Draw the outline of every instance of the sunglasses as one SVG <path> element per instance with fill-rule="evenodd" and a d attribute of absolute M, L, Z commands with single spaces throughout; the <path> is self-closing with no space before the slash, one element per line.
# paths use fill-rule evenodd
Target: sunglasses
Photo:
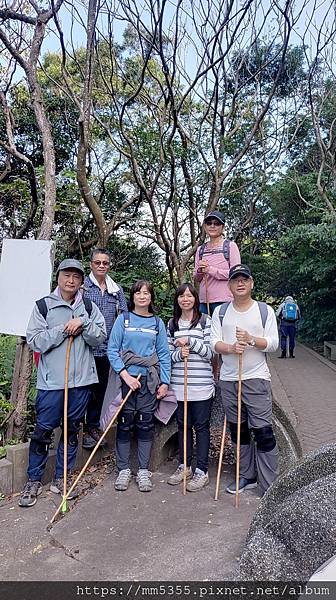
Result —
<path fill-rule="evenodd" d="M 207 221 L 204 223 L 208 226 L 212 225 L 218 227 L 223 225 L 222 223 L 218 221 L 213 220 L 211 221 Z"/>
<path fill-rule="evenodd" d="M 93 260 L 92 263 L 96 266 L 101 266 L 99 265 L 108 266 L 110 265 L 110 262 L 109 261 L 105 261 Z"/>

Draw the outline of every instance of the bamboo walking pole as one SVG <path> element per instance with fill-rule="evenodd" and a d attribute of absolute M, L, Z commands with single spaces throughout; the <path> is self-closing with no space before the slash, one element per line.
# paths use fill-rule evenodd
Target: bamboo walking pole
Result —
<path fill-rule="evenodd" d="M 208 316 L 212 316 L 210 314 L 210 306 L 208 294 L 208 274 L 205 274 L 205 286 L 206 298 L 207 312 Z"/>
<path fill-rule="evenodd" d="M 240 465 L 240 444 L 241 422 L 241 400 L 242 378 L 242 369 L 243 355 L 239 353 L 238 381 L 238 395 L 237 402 L 238 406 L 237 437 L 237 446 L 236 469 L 236 483 L 235 506 L 237 508 L 239 508 L 239 487 Z"/>
<path fill-rule="evenodd" d="M 183 495 L 186 495 L 187 469 L 187 409 L 188 391 L 187 387 L 188 383 L 188 371 L 187 373 L 188 365 L 188 360 L 186 356 L 184 359 L 184 408 L 183 431 L 183 453 L 184 461 L 183 484 Z"/>
<path fill-rule="evenodd" d="M 214 499 L 218 501 L 219 494 L 219 490 L 221 473 L 222 463 L 224 451 L 225 438 L 227 425 L 227 419 L 226 414 L 224 418 L 222 437 L 221 442 L 221 444 L 219 458 L 217 473 L 216 486 Z"/>
<path fill-rule="evenodd" d="M 63 443 L 64 449 L 63 472 L 63 498 L 61 506 L 62 513 L 65 513 L 67 510 L 67 504 L 66 500 L 67 490 L 67 472 L 68 468 L 67 464 L 68 460 L 68 392 L 69 372 L 70 356 L 71 348 L 73 341 L 73 336 L 70 336 L 68 340 L 66 352 L 65 368 L 64 387 L 64 396 L 63 419 Z"/>
<path fill-rule="evenodd" d="M 130 388 L 125 397 L 121 403 L 106 429 L 101 436 L 91 453 L 82 469 L 67 493 L 65 499 L 65 501 L 78 483 L 85 472 L 93 457 L 97 451 L 102 441 L 106 436 L 128 399 L 132 391 Z M 52 524 L 59 513 L 61 511 L 64 500 L 62 502 L 53 516 L 50 522 L 50 526 Z M 141 376 L 140 374 L 135 378 L 139 381 Z"/>

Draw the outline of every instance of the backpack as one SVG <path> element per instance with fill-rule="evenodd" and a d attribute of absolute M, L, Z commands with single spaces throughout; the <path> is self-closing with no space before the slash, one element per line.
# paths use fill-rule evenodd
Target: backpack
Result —
<path fill-rule="evenodd" d="M 225 239 L 223 243 L 223 247 L 221 249 L 215 250 L 210 253 L 214 254 L 219 253 L 223 253 L 224 257 L 227 261 L 229 264 L 230 262 L 230 240 Z M 199 248 L 199 260 L 202 260 L 206 248 L 206 244 L 202 244 Z"/>
<path fill-rule="evenodd" d="M 48 308 L 46 302 L 46 297 L 44 297 L 36 301 L 36 304 L 40 313 L 43 317 L 45 320 L 48 312 Z M 85 297 L 82 298 L 86 310 L 90 318 L 92 311 L 92 302 L 89 298 Z"/>
<path fill-rule="evenodd" d="M 284 307 L 282 311 L 282 318 L 288 321 L 296 321 L 298 317 L 298 308 L 295 302 L 286 302 Z"/>
<path fill-rule="evenodd" d="M 36 304 L 39 311 L 45 320 L 48 312 L 48 309 L 45 297 L 42 298 L 36 301 Z M 82 297 L 84 305 L 89 317 L 91 316 L 92 310 L 92 303 L 90 299 L 85 297 Z M 34 360 L 36 368 L 37 370 L 38 366 L 40 357 L 40 352 L 38 352 L 34 351 Z"/>
<path fill-rule="evenodd" d="M 267 321 L 268 313 L 267 304 L 264 302 L 257 301 L 258 306 L 259 308 L 261 320 L 263 328 L 264 329 L 265 329 L 266 321 Z M 221 326 L 222 326 L 224 317 L 228 308 L 231 303 L 232 302 L 224 302 L 220 307 L 219 313 L 219 317 Z"/>
<path fill-rule="evenodd" d="M 127 311 L 128 312 L 123 312 L 124 325 L 125 329 L 129 328 L 129 312 Z M 156 333 L 159 333 L 160 319 L 156 315 L 152 315 L 155 317 L 155 329 Z M 141 331 L 141 328 L 140 329 Z"/>
<path fill-rule="evenodd" d="M 178 329 L 174 329 L 174 326 L 173 319 L 170 319 L 168 323 L 168 329 L 171 336 L 173 339 L 175 331 L 178 331 Z M 199 321 L 197 322 L 201 324 L 202 330 L 204 330 L 206 325 L 207 320 L 207 316 L 208 315 L 202 314 Z"/>

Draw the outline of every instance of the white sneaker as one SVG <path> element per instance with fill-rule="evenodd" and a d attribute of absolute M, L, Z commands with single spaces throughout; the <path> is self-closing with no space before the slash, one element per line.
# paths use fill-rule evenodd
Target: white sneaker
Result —
<path fill-rule="evenodd" d="M 167 481 L 168 485 L 177 485 L 183 482 L 184 470 L 184 464 L 180 464 L 172 475 L 171 475 Z M 186 479 L 189 480 L 192 476 L 192 472 L 191 467 L 187 467 Z"/>
<path fill-rule="evenodd" d="M 192 479 L 188 483 L 186 487 L 187 491 L 191 492 L 195 492 L 200 490 L 209 484 L 209 478 L 208 473 L 205 473 L 201 470 L 197 468 L 196 469 Z"/>
<path fill-rule="evenodd" d="M 122 469 L 119 473 L 114 485 L 116 491 L 125 491 L 127 490 L 132 477 L 131 470 L 129 469 Z"/>
<path fill-rule="evenodd" d="M 152 474 L 149 470 L 145 469 L 139 469 L 137 474 L 136 481 L 141 492 L 148 492 L 152 491 L 152 483 L 150 478 Z"/>

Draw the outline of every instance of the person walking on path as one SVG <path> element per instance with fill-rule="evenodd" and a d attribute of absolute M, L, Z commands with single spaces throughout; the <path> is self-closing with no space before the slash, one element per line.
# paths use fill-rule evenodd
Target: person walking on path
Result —
<path fill-rule="evenodd" d="M 289 354 L 290 358 L 295 358 L 294 354 L 296 333 L 297 333 L 297 326 L 301 316 L 299 307 L 295 302 L 292 296 L 287 296 L 284 302 L 280 304 L 280 305 L 276 312 L 276 315 L 280 323 L 280 334 L 281 354 L 279 358 L 284 359 L 287 355 L 287 338 L 289 341 Z"/>
<path fill-rule="evenodd" d="M 170 356 L 165 328 L 163 321 L 155 315 L 154 304 L 155 300 L 153 287 L 148 281 L 139 280 L 130 289 L 129 312 L 119 315 L 112 330 L 108 345 L 108 357 L 113 370 L 121 378 L 122 396 L 123 398 L 131 388 L 132 393 L 118 417 L 116 440 L 116 459 L 119 473 L 115 483 L 115 489 L 119 491 L 126 491 L 131 480 L 130 458 L 131 434 L 135 427 L 137 436 L 139 468 L 136 479 L 140 491 L 147 492 L 152 490 L 151 474 L 149 470 L 150 457 L 154 434 L 154 414 L 159 400 L 167 394 L 170 380 Z M 140 382 L 135 378 L 141 374 Z"/>
<path fill-rule="evenodd" d="M 107 338 L 100 346 L 94 348 L 93 352 L 99 381 L 92 387 L 92 394 L 89 400 L 86 415 L 86 419 L 84 427 L 83 444 L 83 448 L 92 449 L 100 438 L 102 433 L 99 427 L 102 406 L 107 385 L 110 367 L 110 363 L 107 354 L 107 348 L 108 340 L 114 323 L 119 313 L 127 311 L 127 302 L 122 288 L 107 274 L 110 267 L 110 254 L 105 248 L 95 248 L 91 254 L 90 261 L 91 271 L 84 281 L 84 297 L 89 299 L 97 305 L 104 317 L 106 326 Z M 102 447 L 106 447 L 107 443 L 103 440 Z"/>
<path fill-rule="evenodd" d="M 33 506 L 42 490 L 41 481 L 47 461 L 49 447 L 53 430 L 62 423 L 63 412 L 66 353 L 69 337 L 74 337 L 71 349 L 68 376 L 68 472 L 74 467 L 78 443 L 78 433 L 87 405 L 91 391 L 91 386 L 98 381 L 95 363 L 92 349 L 99 346 L 106 339 L 106 330 L 103 316 L 95 304 L 85 304 L 80 291 L 84 278 L 84 271 L 81 263 L 74 259 L 65 259 L 60 264 L 57 273 L 58 284 L 55 291 L 36 303 L 30 318 L 26 335 L 28 345 L 35 351 L 40 353 L 37 375 L 36 423 L 31 439 L 29 450 L 28 480 L 19 500 L 19 506 L 24 507 Z M 63 465 L 64 443 L 62 435 L 57 449 L 55 475 L 50 487 L 51 492 L 63 494 Z M 76 497 L 74 492 L 70 499 Z"/>
<path fill-rule="evenodd" d="M 220 385 L 225 412 L 229 425 L 233 444 L 237 444 L 238 355 L 243 354 L 241 405 L 241 435 L 239 492 L 256 486 L 258 482 L 262 492 L 266 491 L 278 475 L 278 450 L 272 426 L 272 397 L 270 375 L 266 360 L 266 353 L 276 351 L 279 342 L 275 313 L 269 305 L 256 302 L 251 296 L 254 284 L 249 266 L 240 264 L 230 268 L 229 284 L 233 297 L 233 303 L 216 308 L 213 315 L 211 331 L 211 345 L 213 350 L 224 356 L 220 373 Z M 227 487 L 227 493 L 236 494 L 236 482 Z M 254 441 L 250 436 L 250 429 L 253 429 Z"/>
<path fill-rule="evenodd" d="M 240 255 L 238 247 L 235 242 L 225 239 L 224 231 L 225 221 L 224 214 L 216 210 L 208 213 L 204 221 L 205 230 L 208 237 L 208 241 L 197 249 L 195 260 L 194 279 L 200 283 L 199 291 L 201 312 L 207 315 L 209 306 L 210 317 L 215 307 L 226 301 L 232 301 L 232 294 L 228 285 L 229 271 L 230 267 L 240 263 Z"/>
<path fill-rule="evenodd" d="M 186 489 L 191 492 L 200 490 L 209 483 L 208 470 L 208 459 L 210 443 L 210 421 L 212 400 L 214 393 L 214 381 L 211 364 L 212 352 L 210 345 L 210 339 L 211 319 L 200 312 L 199 297 L 195 288 L 189 283 L 181 284 L 175 293 L 173 309 L 173 317 L 169 322 L 167 330 L 168 340 L 172 363 L 171 387 L 175 394 L 178 402 L 177 414 L 179 454 L 179 464 L 176 470 L 166 482 L 171 485 L 177 485 L 183 481 L 184 465 L 183 438 L 184 432 L 184 359 L 188 358 L 187 413 L 187 477 L 188 481 Z M 191 466 L 193 445 L 193 430 L 195 431 L 197 460 L 194 475 Z"/>

